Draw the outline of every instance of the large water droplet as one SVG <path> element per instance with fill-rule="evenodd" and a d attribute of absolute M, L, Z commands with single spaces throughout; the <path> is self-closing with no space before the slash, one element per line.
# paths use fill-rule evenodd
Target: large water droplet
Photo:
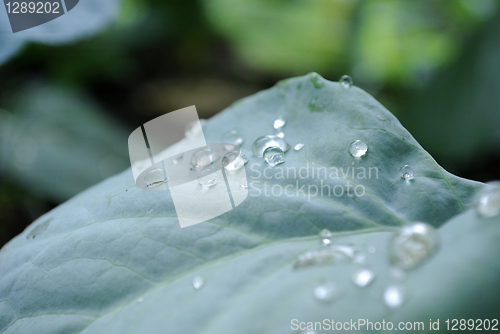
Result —
<path fill-rule="evenodd" d="M 280 117 L 276 119 L 275 119 L 273 123 L 274 128 L 278 130 L 279 129 L 283 128 L 286 124 L 286 119 L 284 117 Z"/>
<path fill-rule="evenodd" d="M 333 233 L 327 229 L 323 229 L 319 234 L 320 240 L 323 245 L 328 245 L 332 243 Z"/>
<path fill-rule="evenodd" d="M 407 181 L 414 179 L 414 171 L 412 167 L 408 165 L 404 165 L 400 168 L 400 172 L 401 178 L 405 179 Z"/>
<path fill-rule="evenodd" d="M 217 176 L 212 170 L 210 167 L 204 169 L 198 173 L 198 180 L 201 186 L 205 188 L 208 188 L 213 186 L 217 184 Z"/>
<path fill-rule="evenodd" d="M 354 284 L 360 287 L 365 287 L 367 286 L 374 280 L 375 276 L 374 272 L 371 270 L 366 268 L 362 268 L 357 270 L 356 270 L 353 275 L 352 280 Z"/>
<path fill-rule="evenodd" d="M 314 72 L 310 73 L 310 79 L 313 84 L 315 88 L 319 88 L 323 87 L 324 83 L 323 84 L 323 79 L 318 73 Z"/>
<path fill-rule="evenodd" d="M 343 75 L 339 80 L 339 84 L 340 82 L 344 88 L 349 88 L 353 85 L 353 81 L 351 77 L 347 75 Z"/>
<path fill-rule="evenodd" d="M 299 256 L 297 260 L 294 265 L 295 269 L 316 265 L 334 264 L 343 263 L 350 263 L 354 260 L 356 252 L 354 247 L 346 245 L 331 245 L 327 247 L 322 247 L 318 249 L 311 250 Z"/>
<path fill-rule="evenodd" d="M 350 145 L 349 149 L 349 153 L 354 157 L 357 158 L 361 157 L 365 155 L 368 149 L 367 144 L 360 140 L 356 140 Z"/>
<path fill-rule="evenodd" d="M 325 303 L 331 302 L 339 297 L 340 297 L 340 290 L 335 284 L 330 282 L 331 283 L 327 283 L 321 284 L 315 287 L 313 291 L 313 294 L 316 299 L 322 302 L 327 302 Z"/>
<path fill-rule="evenodd" d="M 240 152 L 229 152 L 223 157 L 222 162 L 223 165 L 226 170 L 230 171 L 237 170 L 243 167 L 245 163 L 245 162 Z"/>
<path fill-rule="evenodd" d="M 164 174 L 163 169 L 159 168 L 155 168 L 150 170 L 146 173 L 144 177 L 144 181 L 147 187 L 153 188 L 165 183 L 166 181 Z"/>
<path fill-rule="evenodd" d="M 496 216 L 500 213 L 500 182 L 496 181 L 487 183 L 484 188 L 478 194 L 475 199 L 475 207 L 477 214 L 483 217 L 488 218 Z"/>
<path fill-rule="evenodd" d="M 203 278 L 200 276 L 195 276 L 193 279 L 193 288 L 197 290 L 202 288 L 205 282 Z"/>
<path fill-rule="evenodd" d="M 284 152 L 278 147 L 268 147 L 264 152 L 264 156 L 263 154 L 264 159 L 269 165 L 273 167 L 279 164 L 284 163 Z"/>
<path fill-rule="evenodd" d="M 390 247 L 390 257 L 392 264 L 393 264 L 404 269 L 410 269 L 418 265 L 433 255 L 439 247 L 439 237 L 437 231 L 430 225 L 423 223 L 415 223 L 403 227 L 392 237 Z"/>
<path fill-rule="evenodd" d="M 285 135 L 283 132 L 279 132 L 275 134 L 277 135 L 276 136 L 282 139 L 286 136 Z"/>
<path fill-rule="evenodd" d="M 387 287 L 384 292 L 383 297 L 384 302 L 388 307 L 393 308 L 397 308 L 401 306 L 403 304 L 404 300 L 404 292 L 402 288 L 398 286 L 393 285 L 388 287 Z"/>
<path fill-rule="evenodd" d="M 306 144 L 300 143 L 299 143 L 294 146 L 294 150 L 297 151 L 301 150 L 305 145 Z"/>
<path fill-rule="evenodd" d="M 189 139 L 195 138 L 195 137 L 203 135 L 202 127 L 206 124 L 206 120 L 200 119 L 201 120 L 197 121 L 191 123 L 186 126 L 185 133 L 185 137 Z"/>
<path fill-rule="evenodd" d="M 272 147 L 279 147 L 283 152 L 287 152 L 291 147 L 285 140 L 273 135 L 266 135 L 268 136 L 263 136 L 256 139 L 252 146 L 252 152 L 254 156 L 259 157 L 263 157 L 264 152 L 267 148 Z"/>
<path fill-rule="evenodd" d="M 222 138 L 222 142 L 224 143 L 228 143 L 236 145 L 240 147 L 244 141 L 246 139 L 237 131 L 235 129 L 224 134 Z"/>
<path fill-rule="evenodd" d="M 201 168 L 207 166 L 211 164 L 213 158 L 213 162 L 218 161 L 219 157 L 216 151 L 212 152 L 207 148 L 202 148 L 194 152 L 191 158 L 191 164 L 192 168 Z"/>
<path fill-rule="evenodd" d="M 242 178 L 240 181 L 240 187 L 244 189 L 248 189 L 249 188 L 248 183 L 246 178 Z"/>

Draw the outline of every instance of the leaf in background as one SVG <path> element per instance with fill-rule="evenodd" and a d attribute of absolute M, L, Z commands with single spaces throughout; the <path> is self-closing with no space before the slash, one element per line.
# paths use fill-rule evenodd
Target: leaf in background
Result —
<path fill-rule="evenodd" d="M 169 192 L 144 191 L 136 187 L 130 170 L 109 179 L 75 197 L 42 217 L 4 247 L 0 254 L 0 329 L 5 333 L 53 333 L 66 332 L 99 333 L 289 333 L 291 320 L 312 321 L 325 318 L 346 319 L 368 318 L 372 321 L 399 319 L 406 321 L 448 315 L 464 318 L 484 306 L 495 304 L 499 295 L 495 280 L 499 273 L 498 250 L 499 225 L 495 221 L 480 221 L 470 212 L 453 220 L 441 228 L 442 248 L 429 262 L 413 271 L 405 284 L 410 296 L 400 313 L 388 310 L 381 301 L 382 288 L 388 284 L 387 242 L 395 228 L 416 220 L 439 226 L 452 217 L 464 211 L 479 183 L 458 178 L 446 172 L 420 146 L 393 115 L 368 94 L 356 87 L 346 88 L 313 74 L 281 82 L 272 88 L 240 101 L 208 121 L 204 133 L 208 142 L 218 142 L 227 130 L 239 130 L 246 139 L 241 150 L 251 158 L 246 168 L 250 186 L 248 198 L 235 209 L 212 220 L 183 229 L 179 226 Z M 322 166 L 379 168 L 379 177 L 361 180 L 357 177 L 289 179 L 259 177 L 266 166 L 262 159 L 250 155 L 251 143 L 259 136 L 273 133 L 273 120 L 279 116 L 286 116 L 285 138 L 290 144 L 305 143 L 303 150 L 287 152 L 283 167 L 302 168 L 303 172 Z M 352 243 L 359 247 L 376 246 L 377 252 L 368 256 L 368 265 L 378 274 L 375 283 L 366 289 L 355 288 L 349 281 L 355 266 L 351 264 L 316 266 L 294 270 L 293 265 L 299 255 L 318 244 L 317 233 L 324 228 L 332 229 L 336 243 Z M 321 180 L 330 185 L 361 184 L 366 190 L 365 196 L 306 196 L 308 186 L 319 185 Z M 325 305 L 312 298 L 312 290 L 320 281 L 332 279 L 341 286 L 344 296 L 336 303 Z M 290 196 L 264 196 L 275 186 L 295 185 L 296 180 L 307 188 L 304 196 L 294 188 L 289 189 Z M 368 153 L 358 161 L 348 154 L 348 147 L 356 138 L 368 143 Z M 407 185 L 398 170 L 404 163 L 413 166 L 416 178 Z M 193 288 L 193 280 L 197 275 L 207 280 L 199 291 Z M 266 177 L 280 170 L 276 167 L 267 171 Z M 482 295 L 482 300 L 470 298 L 471 294 Z"/>
<path fill-rule="evenodd" d="M 44 195 L 55 201 L 63 201 L 106 178 L 126 168 L 128 163 L 126 141 L 129 134 L 118 122 L 105 116 L 103 112 L 85 97 L 73 91 L 48 86 L 34 85 L 14 97 L 14 102 L 10 109 L 13 113 L 3 111 L 0 115 L 0 171 L 8 180 L 24 187 L 28 192 Z"/>
<path fill-rule="evenodd" d="M 498 42 L 500 35 L 500 16 L 490 22 L 473 38 L 470 46 L 459 60 L 445 72 L 440 75 L 424 90 L 414 97 L 410 99 L 405 113 L 401 113 L 401 120 L 421 142 L 426 147 L 447 164 L 474 164 L 479 156 L 489 156 L 500 153 L 500 79 L 498 75 L 500 71 L 500 46 Z"/>
<path fill-rule="evenodd" d="M 6 11 L 0 9 L 0 52 L 0 64 L 6 61 L 20 50 L 21 46 L 27 42 L 34 42 L 50 44 L 56 44 L 67 43 L 91 36 L 115 22 L 119 14 L 121 4 L 121 0 L 82 0 L 72 10 L 54 20 L 33 28 L 13 34 Z"/>

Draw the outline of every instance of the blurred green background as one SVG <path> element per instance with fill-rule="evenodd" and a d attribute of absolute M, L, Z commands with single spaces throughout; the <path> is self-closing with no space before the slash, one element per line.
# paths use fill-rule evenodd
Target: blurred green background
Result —
<path fill-rule="evenodd" d="M 83 33 L 71 34 L 55 42 L 33 35 L 22 39 L 2 31 L 0 39 L 0 246 L 19 233 L 36 218 L 81 191 L 129 167 L 127 141 L 129 133 L 138 126 L 164 113 L 195 104 L 201 118 L 208 118 L 240 98 L 269 87 L 281 79 L 313 72 L 335 82 L 342 74 L 349 74 L 356 85 L 373 95 L 401 120 L 403 124 L 444 168 L 462 177 L 482 181 L 500 179 L 500 2 L 496 0 L 202 0 L 173 1 L 152 0 L 102 0 L 89 10 L 82 0 L 73 13 L 79 8 L 92 14 L 109 5 L 116 6 L 117 10 Z M 81 28 L 76 21 L 75 31 Z"/>

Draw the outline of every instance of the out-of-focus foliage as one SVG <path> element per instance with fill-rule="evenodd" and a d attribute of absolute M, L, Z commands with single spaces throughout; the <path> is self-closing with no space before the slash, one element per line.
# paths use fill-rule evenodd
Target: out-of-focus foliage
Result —
<path fill-rule="evenodd" d="M 27 42 L 38 42 L 50 44 L 58 44 L 72 42 L 95 34 L 115 21 L 120 12 L 120 0 L 82 0 L 69 12 L 57 18 L 42 25 L 23 31 L 13 34 L 6 11 L 0 9 L 0 64 L 4 62 L 20 50 L 23 45 Z"/>
<path fill-rule="evenodd" d="M 94 184 L 124 169 L 129 165 L 126 144 L 128 133 L 120 123 L 108 117 L 94 104 L 88 101 L 87 97 L 70 90 L 44 86 L 34 86 L 18 93 L 9 109 L 13 112 L 1 111 L 0 116 L 0 174 L 11 182 L 21 186 L 32 192 L 55 201 L 63 201 Z"/>
<path fill-rule="evenodd" d="M 470 46 L 464 53 L 457 63 L 439 75 L 424 89 L 410 98 L 407 111 L 400 114 L 403 121 L 422 143 L 426 147 L 432 152 L 438 154 L 442 160 L 455 165 L 465 161 L 473 161 L 477 157 L 499 154 L 500 149 L 500 17 L 499 15 L 475 36 Z"/>
<path fill-rule="evenodd" d="M 241 1 L 223 0 L 204 0 L 206 12 L 212 24 L 229 39 L 234 50 L 251 66 L 263 71 L 275 73 L 300 73 L 313 70 L 323 73 L 330 73 L 337 67 L 349 67 L 359 79 L 380 82 L 414 83 L 417 77 L 450 61 L 460 48 L 463 36 L 479 23 L 489 18 L 497 10 L 497 2 L 493 0 L 477 0 L 445 1 L 425 0 L 421 1 L 401 0 L 348 1 L 344 0 L 286 1 L 246 0 Z"/>

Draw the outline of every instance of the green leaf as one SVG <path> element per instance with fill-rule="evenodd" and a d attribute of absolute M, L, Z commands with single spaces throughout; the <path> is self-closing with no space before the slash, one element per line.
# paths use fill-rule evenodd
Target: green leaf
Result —
<path fill-rule="evenodd" d="M 0 172 L 13 182 L 23 187 L 28 192 L 43 195 L 55 201 L 63 201 L 110 176 L 125 169 L 129 161 L 124 143 L 127 139 L 127 132 L 122 124 L 104 115 L 101 109 L 93 103 L 84 94 L 71 90 L 37 84 L 26 88 L 14 96 L 8 112 L 0 110 Z"/>
<path fill-rule="evenodd" d="M 85 191 L 42 217 L 4 247 L 0 254 L 0 329 L 5 333 L 197 333 L 291 333 L 291 319 L 310 321 L 334 318 L 340 320 L 367 318 L 371 321 L 424 321 L 441 316 L 466 317 L 495 304 L 498 299 L 498 289 L 494 283 L 499 271 L 498 254 L 499 218 L 480 220 L 470 211 L 441 226 L 452 217 L 464 211 L 479 183 L 461 179 L 444 171 L 398 122 L 396 118 L 369 95 L 357 87 L 346 88 L 312 74 L 281 82 L 272 88 L 240 101 L 209 120 L 204 132 L 208 142 L 219 142 L 226 130 L 238 130 L 247 138 L 241 149 L 251 158 L 246 173 L 251 186 L 248 198 L 237 208 L 212 220 L 180 229 L 169 192 L 146 191 L 136 187 L 130 169 Z M 404 284 L 409 295 L 400 311 L 390 311 L 381 301 L 382 290 L 389 282 L 387 243 L 395 228 L 413 221 L 423 221 L 440 227 L 441 250 L 426 263 L 412 271 Z M 273 133 L 272 121 L 278 116 L 286 116 L 285 138 L 290 144 L 305 143 L 303 150 L 286 152 L 284 164 L 267 170 L 267 177 L 285 167 L 305 168 L 309 163 L 309 171 L 321 166 L 344 168 L 378 167 L 378 178 L 362 179 L 355 177 L 292 179 L 264 178 L 264 160 L 249 155 L 252 141 L 262 135 Z M 318 245 L 317 233 L 324 227 L 334 231 L 335 243 L 377 247 L 377 252 L 367 254 L 367 265 L 376 272 L 377 278 L 371 286 L 360 290 L 349 281 L 355 264 L 341 264 L 294 269 L 294 263 L 300 254 Z M 277 186 L 295 185 L 297 181 L 306 187 L 323 183 L 331 185 L 359 184 L 366 188 L 364 196 L 306 196 L 295 190 L 293 196 L 266 196 L 265 191 Z M 342 287 L 343 297 L 332 305 L 319 303 L 312 297 L 312 289 L 323 280 L 334 280 Z M 348 147 L 356 138 L 368 143 L 368 153 L 358 160 L 349 155 Z M 415 169 L 415 179 L 408 184 L 398 173 L 404 163 Z M 194 276 L 202 276 L 207 282 L 199 291 L 192 284 Z M 481 302 L 469 297 L 481 293 Z"/>
<path fill-rule="evenodd" d="M 55 45 L 74 41 L 94 35 L 115 21 L 119 14 L 121 0 L 85 0 L 79 2 L 72 10 L 61 16 L 53 20 L 36 27 L 13 34 L 6 11 L 0 11 L 1 20 L 0 21 L 0 47 L 0 64 L 6 61 L 21 49 L 24 44 L 28 42 L 35 42 Z"/>

